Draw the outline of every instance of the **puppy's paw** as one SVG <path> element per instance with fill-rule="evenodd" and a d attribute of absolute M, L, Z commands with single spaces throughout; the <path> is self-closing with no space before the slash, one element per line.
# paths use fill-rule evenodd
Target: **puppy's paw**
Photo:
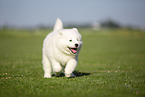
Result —
<path fill-rule="evenodd" d="M 72 74 L 65 74 L 65 77 L 76 77 L 76 74 L 75 76 L 72 72 Z"/>
<path fill-rule="evenodd" d="M 51 78 L 51 74 L 44 74 L 44 78 Z"/>

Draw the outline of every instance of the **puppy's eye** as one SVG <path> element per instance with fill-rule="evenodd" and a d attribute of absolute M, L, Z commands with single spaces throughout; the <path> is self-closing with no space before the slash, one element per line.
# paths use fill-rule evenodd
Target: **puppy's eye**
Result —
<path fill-rule="evenodd" d="M 72 42 L 72 40 L 68 40 L 71 42 Z"/>

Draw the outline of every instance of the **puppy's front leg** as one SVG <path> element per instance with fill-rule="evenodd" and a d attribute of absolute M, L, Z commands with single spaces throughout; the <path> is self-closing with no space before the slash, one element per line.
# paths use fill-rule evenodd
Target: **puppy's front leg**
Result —
<path fill-rule="evenodd" d="M 65 68 L 65 77 L 75 77 L 75 74 L 74 76 L 73 72 L 75 69 L 77 65 L 77 61 L 74 59 L 70 59 L 67 64 Z"/>

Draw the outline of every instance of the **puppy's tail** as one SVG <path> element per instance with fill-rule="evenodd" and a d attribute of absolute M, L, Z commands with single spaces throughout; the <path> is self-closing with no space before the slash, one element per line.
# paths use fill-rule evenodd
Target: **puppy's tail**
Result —
<path fill-rule="evenodd" d="M 63 29 L 63 23 L 62 22 L 58 17 L 55 23 L 53 31 L 54 30 L 58 30 Z"/>

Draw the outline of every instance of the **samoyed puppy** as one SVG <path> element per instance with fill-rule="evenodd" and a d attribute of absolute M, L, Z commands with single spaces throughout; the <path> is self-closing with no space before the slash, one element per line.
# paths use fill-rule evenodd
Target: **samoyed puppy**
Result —
<path fill-rule="evenodd" d="M 82 41 L 82 37 L 76 28 L 68 29 L 63 29 L 63 25 L 62 21 L 58 18 L 55 23 L 54 28 L 52 32 L 48 34 L 44 40 L 43 45 L 43 56 L 42 60 L 44 72 L 44 78 L 51 78 L 52 76 L 52 71 L 55 75 L 59 75 L 62 71 L 63 73 L 64 71 L 65 77 L 75 77 L 75 75 L 73 73 L 77 65 L 78 59 L 78 55 L 80 50 L 83 43 Z"/>

